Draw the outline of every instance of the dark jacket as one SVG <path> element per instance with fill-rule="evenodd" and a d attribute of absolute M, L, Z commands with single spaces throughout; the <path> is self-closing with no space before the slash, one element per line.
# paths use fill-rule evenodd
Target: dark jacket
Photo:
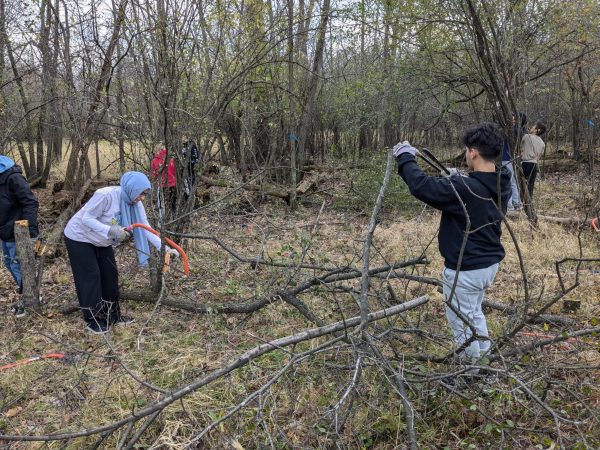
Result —
<path fill-rule="evenodd" d="M 13 166 L 1 172 L 0 173 L 0 240 L 7 241 L 14 241 L 14 221 L 26 219 L 29 223 L 30 237 L 38 237 L 38 231 L 37 217 L 38 213 L 38 203 L 22 173 L 20 166 Z"/>
<path fill-rule="evenodd" d="M 512 157 L 509 146 L 508 139 L 505 139 L 503 145 L 502 156 L 502 160 L 503 164 L 505 162 L 512 161 Z M 518 138 L 523 136 L 528 133 L 528 132 L 525 126 L 523 126 L 521 130 L 520 137 L 519 135 L 519 131 L 517 127 L 514 127 L 513 131 L 515 140 L 519 139 Z"/>
<path fill-rule="evenodd" d="M 200 154 L 196 143 L 193 139 L 183 144 L 182 153 L 183 159 L 188 161 L 190 171 L 192 171 L 197 164 L 201 162 Z M 190 151 L 189 156 L 189 161 L 188 158 L 188 150 Z"/>
<path fill-rule="evenodd" d="M 444 258 L 446 267 L 456 271 L 467 224 L 463 206 L 456 196 L 456 192 L 466 208 L 470 223 L 469 233 L 460 267 L 461 270 L 473 270 L 485 268 L 501 261 L 505 255 L 504 249 L 500 241 L 501 233 L 501 224 L 511 193 L 509 172 L 505 169 L 493 173 L 479 172 L 471 172 L 468 177 L 458 175 L 447 178 L 427 176 L 420 168 L 412 155 L 404 153 L 398 157 L 398 171 L 408 186 L 412 195 L 436 209 L 442 211 L 438 240 L 440 253 Z M 500 200 L 500 207 L 496 206 Z"/>

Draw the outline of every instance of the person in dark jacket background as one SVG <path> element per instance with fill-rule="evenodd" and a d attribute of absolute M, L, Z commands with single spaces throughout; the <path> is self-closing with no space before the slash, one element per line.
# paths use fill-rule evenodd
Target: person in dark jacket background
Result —
<path fill-rule="evenodd" d="M 447 317 L 462 361 L 468 364 L 475 363 L 490 350 L 490 341 L 485 317 L 482 310 L 482 303 L 485 289 L 491 286 L 505 252 L 500 240 L 501 234 L 501 224 L 511 196 L 510 174 L 505 168 L 497 169 L 495 162 L 502 150 L 503 142 L 502 134 L 495 124 L 484 123 L 470 128 L 464 133 L 463 142 L 466 148 L 466 160 L 470 171 L 467 177 L 456 174 L 446 178 L 427 176 L 420 168 L 415 160 L 416 149 L 407 142 L 397 144 L 394 148 L 394 154 L 397 158 L 399 175 L 404 179 L 412 195 L 436 209 L 442 211 L 439 233 L 439 250 L 444 259 L 443 284 Z M 451 299 L 452 288 L 456 280 L 456 285 Z M 472 327 L 477 334 L 473 338 Z M 470 222 L 467 227 L 467 216 Z"/>
<path fill-rule="evenodd" d="M 196 178 L 196 167 L 201 161 L 201 156 L 196 142 L 192 139 L 188 139 L 184 137 L 181 151 L 182 159 L 182 169 L 184 192 L 185 199 L 187 200 L 195 188 Z"/>
<path fill-rule="evenodd" d="M 19 293 L 22 293 L 22 280 L 20 266 L 18 261 L 14 233 L 14 223 L 18 220 L 28 220 L 30 237 L 35 239 L 38 235 L 38 226 L 37 222 L 38 208 L 38 202 L 22 174 L 21 168 L 15 164 L 13 160 L 6 156 L 0 155 L 0 239 L 2 243 L 3 260 L 5 266 L 11 274 L 17 284 Z M 13 310 L 18 317 L 25 315 L 21 304 Z"/>

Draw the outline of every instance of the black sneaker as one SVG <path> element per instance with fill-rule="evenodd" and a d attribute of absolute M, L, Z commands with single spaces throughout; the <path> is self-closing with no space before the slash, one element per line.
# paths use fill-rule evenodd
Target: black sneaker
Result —
<path fill-rule="evenodd" d="M 121 315 L 113 321 L 112 324 L 116 326 L 125 326 L 131 324 L 135 322 L 135 319 L 129 316 L 123 315 Z"/>
<path fill-rule="evenodd" d="M 11 310 L 15 317 L 18 318 L 22 318 L 26 316 L 25 308 L 23 303 L 21 302 L 17 302 L 19 303 L 16 303 L 11 306 Z"/>
<path fill-rule="evenodd" d="M 105 324 L 97 322 L 90 322 L 85 328 L 85 330 L 90 332 L 94 334 L 101 335 L 105 334 L 109 331 L 107 326 Z"/>
<path fill-rule="evenodd" d="M 458 376 L 447 376 L 449 377 L 442 378 L 440 381 L 442 386 L 450 390 L 453 390 L 458 389 L 463 387 L 463 384 L 461 378 L 460 380 Z"/>
<path fill-rule="evenodd" d="M 472 386 L 474 382 L 474 378 L 472 374 L 466 373 L 462 373 L 464 374 L 449 376 L 441 379 L 440 381 L 442 386 L 451 391 L 458 390 L 463 390 L 467 389 Z"/>

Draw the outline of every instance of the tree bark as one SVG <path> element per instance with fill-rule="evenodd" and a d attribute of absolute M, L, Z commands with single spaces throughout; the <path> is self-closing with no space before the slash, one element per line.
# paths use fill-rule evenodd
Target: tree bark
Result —
<path fill-rule="evenodd" d="M 15 222 L 14 229 L 15 240 L 22 278 L 22 300 L 27 308 L 32 307 L 36 312 L 40 312 L 39 293 L 38 289 L 36 267 L 34 254 L 29 232 L 28 220 L 20 220 Z"/>
<path fill-rule="evenodd" d="M 289 123 L 288 136 L 290 163 L 290 187 L 289 202 L 291 209 L 296 209 L 296 203 L 297 165 L 298 150 L 297 152 L 295 129 L 296 123 L 295 112 L 294 89 L 294 19 L 293 15 L 294 9 L 294 0 L 287 0 L 288 14 L 287 44 L 288 60 L 288 86 L 289 112 Z"/>
<path fill-rule="evenodd" d="M 85 170 L 85 164 L 90 143 L 106 111 L 107 107 L 101 108 L 103 90 L 104 91 L 108 90 L 113 72 L 112 57 L 116 48 L 125 18 L 125 14 L 128 0 L 121 0 L 118 7 L 113 28 L 108 47 L 104 53 L 104 57 L 100 72 L 86 117 L 83 119 L 78 132 L 76 132 L 72 140 L 72 148 L 71 153 L 66 171 L 65 184 L 65 188 L 72 189 L 82 186 L 85 180 L 86 175 Z"/>
<path fill-rule="evenodd" d="M 10 40 L 5 30 L 3 38 L 4 43 L 18 90 L 25 120 L 25 124 L 28 143 L 28 152 L 26 153 L 21 141 L 17 138 L 17 147 L 22 161 L 22 165 L 26 175 L 29 178 L 35 176 L 36 170 L 34 150 L 33 124 L 31 120 L 29 103 L 25 91 L 22 78 L 17 69 L 17 63 L 14 56 Z"/>
<path fill-rule="evenodd" d="M 296 173 L 302 172 L 305 159 L 307 137 L 310 126 L 314 116 L 314 105 L 319 84 L 320 75 L 323 63 L 323 56 L 325 44 L 325 38 L 330 11 L 330 0 L 324 0 L 322 7 L 321 18 L 318 30 L 318 34 L 314 57 L 303 111 L 300 122 L 297 151 L 297 160 Z"/>

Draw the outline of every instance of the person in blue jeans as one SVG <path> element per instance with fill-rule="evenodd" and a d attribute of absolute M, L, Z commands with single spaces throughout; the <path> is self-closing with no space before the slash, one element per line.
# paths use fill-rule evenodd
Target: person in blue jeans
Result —
<path fill-rule="evenodd" d="M 452 331 L 458 355 L 465 364 L 475 364 L 491 349 L 486 320 L 482 308 L 484 293 L 492 284 L 505 253 L 501 240 L 501 225 L 511 195 L 510 174 L 505 168 L 496 168 L 495 161 L 502 151 L 503 137 L 496 124 L 482 123 L 466 130 L 463 136 L 463 143 L 466 148 L 466 161 L 470 170 L 467 176 L 456 174 L 446 177 L 427 176 L 420 168 L 415 159 L 416 149 L 407 142 L 397 144 L 394 148 L 399 174 L 404 180 L 413 196 L 436 209 L 442 211 L 438 237 L 440 252 L 444 259 L 445 266 L 442 278 L 447 320 Z"/>
<path fill-rule="evenodd" d="M 15 164 L 12 159 L 0 154 L 0 239 L 2 243 L 3 263 L 11 274 L 18 288 L 19 295 L 22 291 L 22 279 L 20 267 L 17 256 L 17 252 L 14 235 L 14 223 L 18 220 L 28 220 L 30 237 L 35 239 L 38 235 L 38 226 L 37 222 L 38 208 L 38 202 L 22 174 L 21 168 Z M 23 305 L 19 304 L 12 309 L 19 318 L 25 315 Z"/>
<path fill-rule="evenodd" d="M 508 139 L 505 139 L 503 143 L 502 156 L 502 166 L 507 169 L 510 174 L 511 192 L 511 197 L 508 206 L 508 211 L 519 211 L 522 206 L 517 178 L 515 172 L 515 168 L 509 146 Z M 523 113 L 519 113 L 520 133 L 518 127 L 514 125 L 514 135 L 516 140 L 522 138 L 527 132 L 526 128 L 527 120 L 527 116 Z M 515 121 L 514 116 L 513 118 L 513 124 Z"/>

